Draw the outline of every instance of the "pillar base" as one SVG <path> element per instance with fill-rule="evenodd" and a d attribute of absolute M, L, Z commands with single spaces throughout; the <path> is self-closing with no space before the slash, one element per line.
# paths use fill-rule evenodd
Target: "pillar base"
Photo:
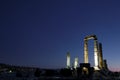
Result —
<path fill-rule="evenodd" d="M 95 71 L 96 70 L 100 70 L 100 69 L 98 66 L 94 66 Z"/>

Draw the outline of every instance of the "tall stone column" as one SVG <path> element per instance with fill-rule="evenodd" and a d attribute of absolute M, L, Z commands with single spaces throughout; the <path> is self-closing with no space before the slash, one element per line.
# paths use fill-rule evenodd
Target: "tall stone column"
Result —
<path fill-rule="evenodd" d="M 74 61 L 74 68 L 76 69 L 78 66 L 78 57 L 76 57 Z"/>
<path fill-rule="evenodd" d="M 84 41 L 84 63 L 88 63 L 88 44 L 86 38 Z"/>
<path fill-rule="evenodd" d="M 95 67 L 94 66 L 95 70 L 99 70 L 99 65 L 98 52 L 98 44 L 97 39 L 94 39 L 94 55 Z"/>
<path fill-rule="evenodd" d="M 103 66 L 103 58 L 102 49 L 102 45 L 103 44 L 99 43 L 99 66 L 102 70 Z"/>
<path fill-rule="evenodd" d="M 70 53 L 68 51 L 67 56 L 67 68 L 70 68 Z"/>

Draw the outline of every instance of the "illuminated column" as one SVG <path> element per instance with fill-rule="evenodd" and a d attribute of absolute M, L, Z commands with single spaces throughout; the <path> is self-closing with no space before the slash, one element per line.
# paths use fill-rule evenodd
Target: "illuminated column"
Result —
<path fill-rule="evenodd" d="M 95 39 L 94 42 L 94 55 L 95 67 L 94 66 L 95 70 L 99 70 L 98 65 L 99 65 L 98 54 L 98 46 L 97 39 Z"/>
<path fill-rule="evenodd" d="M 84 63 L 88 63 L 88 44 L 86 39 L 84 39 Z"/>
<path fill-rule="evenodd" d="M 67 56 L 67 68 L 70 68 L 70 53 L 68 51 Z"/>
<path fill-rule="evenodd" d="M 103 60 L 102 49 L 102 45 L 103 44 L 99 43 L 99 66 L 102 70 L 103 66 Z"/>
<path fill-rule="evenodd" d="M 78 58 L 79 57 L 75 58 L 74 65 L 75 70 L 78 66 Z"/>

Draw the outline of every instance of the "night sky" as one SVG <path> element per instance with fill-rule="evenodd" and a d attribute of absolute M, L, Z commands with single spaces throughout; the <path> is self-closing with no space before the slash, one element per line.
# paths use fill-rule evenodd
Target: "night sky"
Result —
<path fill-rule="evenodd" d="M 104 59 L 107 59 L 108 66 L 110 70 L 118 70 L 120 71 L 120 37 L 120 1 L 112 0 L 57 0 L 1 0 L 0 3 L 0 63 L 3 63 L 24 66 L 31 66 L 43 68 L 62 68 L 66 67 L 66 53 L 69 51 L 71 55 L 71 65 L 74 61 L 74 58 L 78 56 L 79 60 L 79 63 L 83 62 L 83 48 L 84 40 L 83 40 L 85 36 L 93 34 L 96 34 L 98 38 L 98 41 L 102 43 L 103 49 L 103 55 Z M 93 63 L 93 40 L 89 40 L 89 57 L 92 65 Z"/>

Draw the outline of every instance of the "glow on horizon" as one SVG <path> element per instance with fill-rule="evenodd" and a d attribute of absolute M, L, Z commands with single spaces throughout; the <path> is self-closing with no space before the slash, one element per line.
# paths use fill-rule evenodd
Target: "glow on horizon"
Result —
<path fill-rule="evenodd" d="M 120 72 L 120 68 L 113 67 L 109 67 L 111 68 L 107 68 L 111 71 L 116 72 Z"/>

